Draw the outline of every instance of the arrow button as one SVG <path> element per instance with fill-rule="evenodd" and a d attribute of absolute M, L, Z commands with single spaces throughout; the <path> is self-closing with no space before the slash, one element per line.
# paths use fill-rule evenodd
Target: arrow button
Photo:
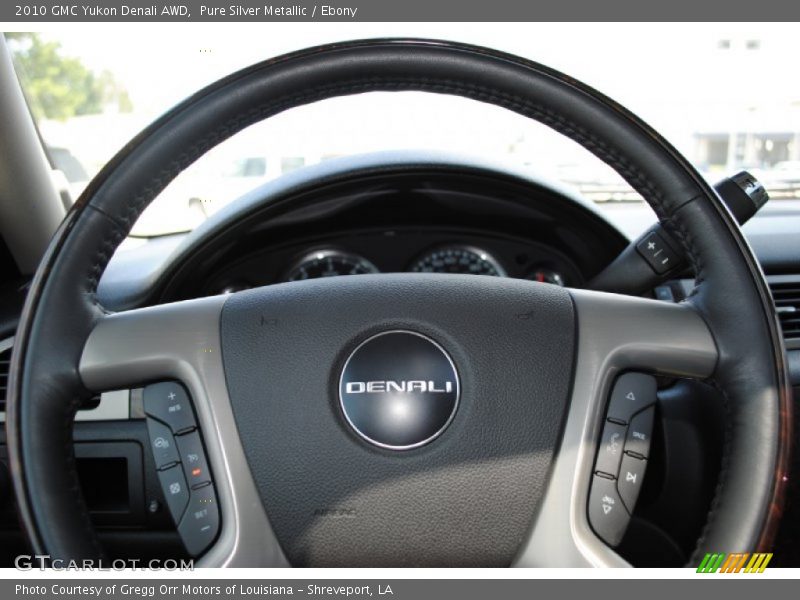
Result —
<path fill-rule="evenodd" d="M 589 501 L 589 521 L 596 534 L 612 547 L 616 546 L 620 543 L 629 523 L 630 517 L 617 491 L 615 481 L 596 474 L 593 478 Z"/>
<path fill-rule="evenodd" d="M 618 377 L 614 385 L 609 403 L 607 418 L 625 424 L 630 422 L 633 415 L 654 404 L 656 400 L 657 383 L 653 376 L 641 373 L 628 372 Z"/>

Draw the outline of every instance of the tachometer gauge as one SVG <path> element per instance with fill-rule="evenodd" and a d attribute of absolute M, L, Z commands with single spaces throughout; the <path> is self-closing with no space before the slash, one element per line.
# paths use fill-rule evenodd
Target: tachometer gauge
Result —
<path fill-rule="evenodd" d="M 427 252 L 411 265 L 410 270 L 414 272 L 450 273 L 501 276 L 506 276 L 506 272 L 493 256 L 485 251 L 478 248 L 465 246 L 447 246 Z"/>
<path fill-rule="evenodd" d="M 352 275 L 376 273 L 380 272 L 371 262 L 357 255 L 330 249 L 312 251 L 299 260 L 289 272 L 286 278 L 287 281 L 295 281 L 343 275 Z"/>

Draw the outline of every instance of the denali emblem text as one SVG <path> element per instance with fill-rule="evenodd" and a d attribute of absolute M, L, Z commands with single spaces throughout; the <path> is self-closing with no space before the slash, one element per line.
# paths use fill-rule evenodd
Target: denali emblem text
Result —
<path fill-rule="evenodd" d="M 426 392 L 435 393 L 451 393 L 453 390 L 453 384 L 450 380 L 439 384 L 433 381 L 410 380 L 406 381 L 384 380 L 386 381 L 350 382 L 346 383 L 346 393 L 351 394 L 395 392 L 394 393 Z"/>

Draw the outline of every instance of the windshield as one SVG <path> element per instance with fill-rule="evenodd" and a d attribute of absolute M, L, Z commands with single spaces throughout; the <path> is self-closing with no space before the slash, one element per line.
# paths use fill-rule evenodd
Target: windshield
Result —
<path fill-rule="evenodd" d="M 800 53 L 800 37 L 790 24 L 442 24 L 414 25 L 415 36 L 451 39 L 497 48 L 535 60 L 583 80 L 642 116 L 674 145 L 712 182 L 746 168 L 764 182 L 774 200 L 800 199 L 800 79 L 793 74 L 792 59 Z M 291 110 L 253 126 L 214 149 L 171 183 L 137 222 L 132 235 L 147 237 L 188 231 L 248 190 L 296 169 L 338 157 L 379 150 L 424 149 L 471 154 L 525 168 L 572 187 L 613 218 L 648 207 L 615 172 L 583 149 L 540 125 L 502 109 L 455 97 L 406 92 L 366 94 L 334 99 Z M 55 169 L 62 171 L 70 195 L 75 198 L 94 174 L 134 135 L 175 103 L 222 76 L 260 60 L 300 48 L 345 39 L 408 35 L 403 25 L 375 24 L 303 27 L 301 23 L 276 26 L 165 28 L 154 24 L 146 41 L 131 28 L 106 27 L 87 35 L 79 28 L 7 34 L 17 71 Z"/>

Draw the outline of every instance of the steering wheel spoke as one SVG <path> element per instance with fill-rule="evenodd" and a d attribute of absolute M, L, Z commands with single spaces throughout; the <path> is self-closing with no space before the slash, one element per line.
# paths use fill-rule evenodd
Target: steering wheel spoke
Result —
<path fill-rule="evenodd" d="M 625 296 L 571 289 L 577 315 L 578 341 L 573 388 L 562 443 L 554 463 L 551 479 L 536 520 L 524 547 L 516 562 L 516 566 L 592 566 L 615 567 L 630 566 L 621 556 L 595 534 L 588 517 L 589 494 L 595 467 L 595 457 L 614 380 L 619 374 L 630 371 L 703 379 L 712 375 L 718 359 L 717 349 L 710 331 L 701 317 L 691 306 Z"/>
<path fill-rule="evenodd" d="M 198 567 L 288 566 L 268 520 L 248 466 L 230 404 L 222 361 L 220 337 L 220 317 L 226 296 L 217 296 L 133 310 L 108 316 L 98 323 L 88 337 L 80 362 L 80 375 L 87 388 L 97 392 L 128 387 L 137 387 L 160 381 L 179 381 L 190 394 L 207 450 L 220 510 L 220 531 L 213 545 L 205 550 Z"/>

